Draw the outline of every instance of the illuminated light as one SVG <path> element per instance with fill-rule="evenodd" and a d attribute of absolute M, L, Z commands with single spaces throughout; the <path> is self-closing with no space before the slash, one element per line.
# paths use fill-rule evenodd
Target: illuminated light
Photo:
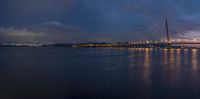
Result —
<path fill-rule="evenodd" d="M 176 57 L 175 65 L 176 63 L 176 69 L 179 70 L 180 70 L 181 62 L 181 56 L 180 52 L 181 54 L 181 49 L 176 49 L 176 54 L 175 59 Z"/>
<path fill-rule="evenodd" d="M 144 75 L 144 79 L 147 84 L 149 82 L 150 72 L 151 74 L 150 69 L 150 58 L 151 60 L 150 55 L 148 49 L 146 49 L 145 52 L 144 65 L 144 70 L 143 68 L 144 72 L 143 71 Z"/>
<path fill-rule="evenodd" d="M 177 49 L 175 50 L 180 51 L 182 49 Z"/>
<path fill-rule="evenodd" d="M 188 49 L 184 49 L 184 51 L 188 51 Z"/>
<path fill-rule="evenodd" d="M 147 51 L 149 51 L 149 49 L 147 48 L 144 49 Z"/>
<path fill-rule="evenodd" d="M 193 47 L 192 52 L 194 52 L 198 51 L 198 50 L 194 48 Z"/>
<path fill-rule="evenodd" d="M 165 48 L 164 51 L 167 51 L 169 49 Z"/>
<path fill-rule="evenodd" d="M 197 69 L 198 71 L 198 66 L 197 53 L 197 49 L 192 49 L 192 57 L 191 61 L 192 59 L 191 63 L 192 69 L 193 74 L 196 74 Z"/>
<path fill-rule="evenodd" d="M 170 49 L 165 48 L 163 49 L 164 53 L 164 58 L 163 56 L 164 60 L 164 63 L 167 64 L 168 62 L 168 58 L 169 60 L 168 55 L 168 50 Z"/>

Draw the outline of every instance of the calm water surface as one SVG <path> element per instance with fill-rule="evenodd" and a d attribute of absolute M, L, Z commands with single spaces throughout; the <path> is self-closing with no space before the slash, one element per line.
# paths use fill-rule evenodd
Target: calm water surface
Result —
<path fill-rule="evenodd" d="M 199 66 L 200 58 L 200 49 L 159 49 L 155 50 L 149 49 L 89 49 L 59 48 L 0 48 L 0 99 L 200 99 L 200 64 Z"/>

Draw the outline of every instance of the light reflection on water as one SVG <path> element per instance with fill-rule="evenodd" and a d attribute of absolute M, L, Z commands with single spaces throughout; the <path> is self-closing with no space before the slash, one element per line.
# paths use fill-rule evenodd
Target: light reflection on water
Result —
<path fill-rule="evenodd" d="M 198 63 L 197 58 L 197 49 L 192 49 L 192 57 L 191 62 L 192 60 L 191 64 L 192 68 L 192 73 L 195 75 L 197 71 L 197 67 Z"/>
<path fill-rule="evenodd" d="M 149 71 L 150 67 L 150 60 L 151 62 L 150 57 L 149 49 L 145 49 L 145 54 L 144 58 L 145 56 L 144 61 L 144 78 L 146 81 L 149 80 L 150 70 Z"/>
<path fill-rule="evenodd" d="M 159 99 L 190 98 L 188 99 L 196 98 L 200 98 L 199 91 L 200 93 L 199 64 L 200 58 L 198 57 L 199 53 L 199 49 L 154 49 L 140 48 L 118 49 L 107 48 L 97 49 L 84 49 L 62 48 L 2 48 L 0 51 L 0 71 L 1 77 L 0 88 L 0 98 L 16 98 L 24 99 L 32 97 L 41 98 L 40 95 L 45 99 L 53 98 L 54 99 L 100 99 L 98 98 L 107 99 L 115 98 L 132 99 L 140 99 L 144 98 L 153 99 L 157 98 Z"/>
<path fill-rule="evenodd" d="M 158 86 L 163 87 L 163 90 L 161 88 L 160 90 L 165 91 L 169 91 L 167 96 L 164 98 L 178 98 L 182 97 L 181 94 L 185 94 L 189 96 L 190 96 L 192 92 L 193 97 L 200 97 L 199 95 L 195 95 L 198 93 L 197 90 L 200 91 L 200 86 L 198 75 L 198 69 L 199 71 L 198 64 L 198 60 L 200 60 L 198 56 L 198 49 L 162 49 L 158 50 L 146 49 L 139 49 L 135 48 L 137 49 L 131 49 L 129 50 L 136 53 L 133 54 L 144 54 L 143 56 L 141 55 L 142 59 L 144 59 L 144 68 L 142 68 L 144 77 L 144 81 L 140 81 L 143 82 L 143 86 L 145 87 L 142 91 L 143 94 L 147 94 L 150 98 L 149 93 L 153 92 L 145 93 L 147 90 L 151 90 L 153 89 L 148 89 L 154 87 L 155 82 L 156 84 L 157 82 Z M 141 64 L 136 64 L 136 66 L 141 66 Z M 187 89 L 188 91 L 185 90 L 185 93 L 183 89 Z M 192 71 L 189 71 L 191 67 Z M 189 94 L 188 90 L 189 91 L 191 92 Z M 146 97 L 141 97 L 144 98 L 148 98 Z M 134 75 L 130 75 L 131 77 Z M 132 59 L 134 60 L 133 56 Z M 130 71 L 133 72 L 135 71 Z M 169 87 L 167 88 L 164 87 Z"/>

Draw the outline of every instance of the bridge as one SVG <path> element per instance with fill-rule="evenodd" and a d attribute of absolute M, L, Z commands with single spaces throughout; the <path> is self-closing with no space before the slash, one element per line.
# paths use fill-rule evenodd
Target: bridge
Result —
<path fill-rule="evenodd" d="M 194 42 L 190 41 L 190 42 L 181 41 L 177 41 L 171 42 L 165 41 L 159 40 L 161 41 L 140 41 L 132 42 L 120 43 L 116 43 L 100 44 L 95 44 L 93 43 L 89 44 L 91 43 L 83 44 L 76 44 L 72 47 L 85 47 L 92 48 L 103 47 L 107 47 L 122 48 L 170 48 L 179 47 L 177 46 L 173 46 L 176 45 L 192 45 L 196 44 L 195 45 L 199 44 L 200 46 L 200 42 Z"/>
<path fill-rule="evenodd" d="M 96 47 L 94 48 L 99 47 L 109 47 L 130 48 L 173 48 L 178 46 L 174 46 L 175 45 L 190 45 L 190 44 L 194 45 L 199 44 L 200 46 L 200 41 L 194 40 L 196 39 L 192 40 L 188 41 L 189 40 L 182 40 L 178 39 L 176 40 L 170 39 L 168 24 L 167 18 L 166 20 L 165 18 L 166 32 L 166 40 L 148 40 L 138 41 L 118 43 L 93 43 L 77 44 L 73 45 L 73 47 L 91 47 L 89 48 Z M 182 46 L 179 46 L 180 47 Z"/>

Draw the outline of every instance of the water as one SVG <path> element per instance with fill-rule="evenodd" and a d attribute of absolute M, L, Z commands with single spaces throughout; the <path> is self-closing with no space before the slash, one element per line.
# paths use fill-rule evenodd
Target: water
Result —
<path fill-rule="evenodd" d="M 86 49 L 82 48 L 78 49 L 70 48 L 25 48 L 0 48 L 0 98 L 3 99 L 184 99 L 200 99 L 200 70 L 199 63 L 200 59 L 199 55 L 200 51 L 199 49 L 159 49 L 155 50 L 149 49 Z"/>

